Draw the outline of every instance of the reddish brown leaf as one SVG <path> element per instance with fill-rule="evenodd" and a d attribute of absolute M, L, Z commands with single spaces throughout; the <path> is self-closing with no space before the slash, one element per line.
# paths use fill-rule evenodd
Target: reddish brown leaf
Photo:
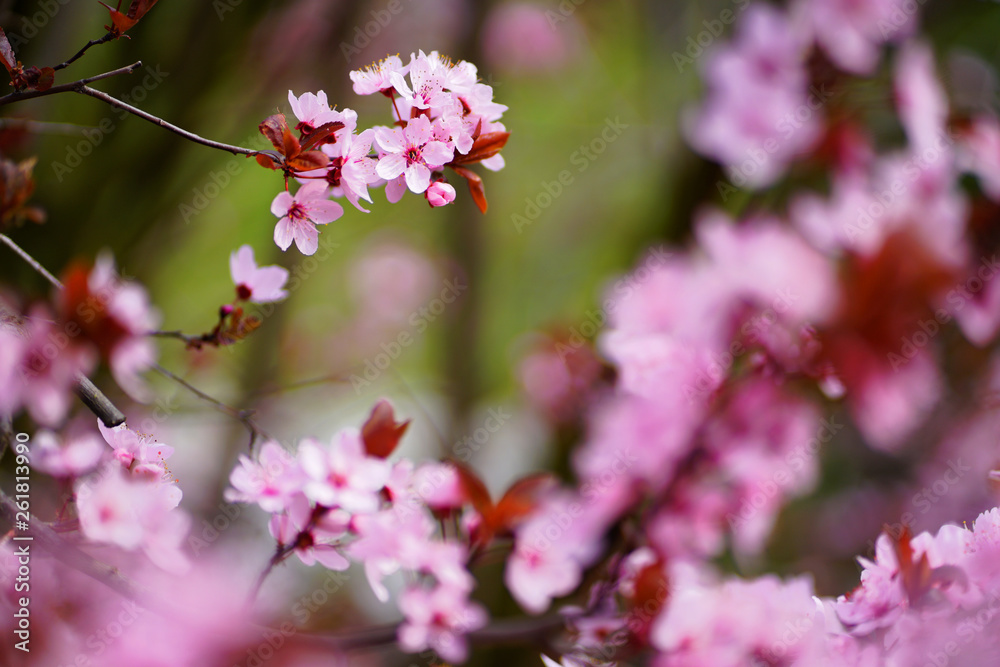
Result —
<path fill-rule="evenodd" d="M 7 70 L 13 77 L 15 69 L 18 69 L 18 64 L 11 45 L 2 28 L 0 28 L 0 59 Z"/>
<path fill-rule="evenodd" d="M 39 91 L 44 91 L 49 89 L 52 85 L 54 81 L 55 72 L 53 68 L 49 67 L 38 68 L 35 65 L 24 69 L 21 77 L 26 88 Z"/>
<path fill-rule="evenodd" d="M 511 530 L 537 507 L 538 499 L 543 492 L 555 485 L 555 479 L 550 473 L 538 473 L 523 478 L 513 483 L 497 504 L 491 520 L 493 529 L 498 533 Z"/>
<path fill-rule="evenodd" d="M 132 0 L 126 13 L 122 13 L 120 10 L 121 1 L 119 0 L 118 8 L 113 9 L 108 5 L 103 2 L 99 3 L 109 10 L 112 25 L 104 27 L 118 37 L 122 36 L 126 31 L 130 29 L 156 4 L 157 0 Z"/>
<path fill-rule="evenodd" d="M 385 458 L 392 454 L 410 424 L 410 420 L 402 422 L 396 422 L 392 405 L 385 399 L 381 399 L 375 405 L 368 419 L 363 426 L 361 434 L 368 455 Z"/>
<path fill-rule="evenodd" d="M 260 132 L 270 141 L 277 151 L 287 158 L 298 154 L 301 150 L 301 146 L 289 128 L 284 115 L 279 113 L 270 116 L 263 121 L 259 126 Z"/>
<path fill-rule="evenodd" d="M 658 560 L 643 568 L 636 575 L 633 586 L 634 594 L 629 600 L 630 609 L 640 610 L 643 612 L 628 615 L 638 623 L 630 623 L 629 628 L 641 642 L 647 641 L 649 630 L 669 598 L 669 580 L 662 561 Z"/>
<path fill-rule="evenodd" d="M 275 170 L 280 168 L 278 164 L 268 155 L 263 153 L 258 153 L 255 157 L 257 163 L 266 168 L 270 169 Z"/>
<path fill-rule="evenodd" d="M 488 489 L 476 473 L 469 468 L 457 462 L 449 461 L 448 463 L 454 466 L 458 475 L 465 496 L 475 510 L 485 517 L 492 514 L 494 507 Z"/>
<path fill-rule="evenodd" d="M 290 170 L 300 172 L 326 168 L 329 164 L 330 160 L 326 154 L 320 151 L 310 151 L 286 157 L 285 164 Z"/>
<path fill-rule="evenodd" d="M 510 133 L 506 132 L 492 132 L 481 135 L 475 140 L 473 146 L 466 155 L 456 154 L 452 164 L 471 164 L 476 163 L 494 156 L 502 150 L 510 137 Z"/>
<path fill-rule="evenodd" d="M 469 190 L 475 202 L 482 213 L 486 212 L 488 206 L 484 191 L 483 183 L 480 176 L 466 167 L 459 166 L 452 163 L 449 166 L 460 176 L 467 180 Z"/>
<path fill-rule="evenodd" d="M 339 121 L 331 121 L 307 133 L 304 133 L 301 140 L 301 149 L 303 152 L 311 150 L 315 148 L 322 142 L 330 137 L 337 131 L 345 127 L 344 123 Z"/>

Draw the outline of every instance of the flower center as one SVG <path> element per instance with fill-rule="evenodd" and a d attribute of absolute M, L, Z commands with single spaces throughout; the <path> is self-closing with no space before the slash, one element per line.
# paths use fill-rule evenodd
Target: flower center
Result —
<path fill-rule="evenodd" d="M 287 213 L 288 217 L 294 221 L 299 221 L 308 219 L 307 213 L 304 207 L 303 207 L 298 203 L 293 203 Z"/>

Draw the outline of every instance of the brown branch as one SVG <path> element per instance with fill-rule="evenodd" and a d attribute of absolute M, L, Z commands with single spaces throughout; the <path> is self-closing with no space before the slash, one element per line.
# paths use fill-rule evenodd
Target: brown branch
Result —
<path fill-rule="evenodd" d="M 238 155 L 254 156 L 262 152 L 207 139 L 176 126 L 154 115 L 132 106 L 98 90 L 83 85 L 72 90 L 90 96 L 103 101 L 111 106 L 124 110 L 152 123 L 177 134 L 190 141 Z M 281 162 L 280 158 L 276 161 Z"/>
<path fill-rule="evenodd" d="M 58 85 L 43 91 L 32 91 L 14 92 L 0 98 L 0 106 L 15 102 L 67 92 L 75 92 L 96 98 L 116 108 L 121 109 L 193 142 L 237 155 L 254 156 L 263 153 L 269 155 L 276 164 L 283 164 L 283 157 L 272 151 L 258 151 L 207 139 L 170 123 L 156 116 L 124 102 L 108 94 L 89 87 L 89 83 L 121 74 L 131 73 L 143 65 L 138 61 L 132 65 L 69 83 Z"/>
<path fill-rule="evenodd" d="M 140 60 L 131 65 L 76 81 L 55 86 L 43 91 L 32 90 L 11 93 L 0 98 L 0 106 L 20 101 L 67 92 L 77 92 L 89 83 L 123 74 L 130 74 L 143 65 Z"/>
<path fill-rule="evenodd" d="M 56 278 L 36 260 L 28 253 L 15 243 L 11 238 L 0 232 L 0 241 L 6 245 L 17 254 L 38 273 L 48 280 L 52 285 L 61 290 L 63 287 L 62 283 Z"/>
<path fill-rule="evenodd" d="M 55 66 L 51 69 L 58 71 L 66 67 L 84 55 L 89 48 L 108 42 L 115 38 L 115 34 L 110 31 L 102 37 L 97 39 L 91 40 L 73 56 L 66 61 Z"/>

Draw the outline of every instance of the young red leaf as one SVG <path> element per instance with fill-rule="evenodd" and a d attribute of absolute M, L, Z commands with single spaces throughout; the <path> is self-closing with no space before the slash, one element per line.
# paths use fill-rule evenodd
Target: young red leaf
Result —
<path fill-rule="evenodd" d="M 470 169 L 453 164 L 448 165 L 460 176 L 466 179 L 471 194 L 475 202 L 482 213 L 486 212 L 488 206 L 481 177 Z"/>
<path fill-rule="evenodd" d="M 288 126 L 284 115 L 279 113 L 270 116 L 263 121 L 259 126 L 260 132 L 270 141 L 277 151 L 287 158 L 294 156 L 301 152 L 301 147 Z"/>
<path fill-rule="evenodd" d="M 322 142 L 333 135 L 337 131 L 345 127 L 344 123 L 339 121 L 331 121 L 320 126 L 307 133 L 304 133 L 301 140 L 301 149 L 303 152 L 311 150 L 315 148 Z"/>
<path fill-rule="evenodd" d="M 396 422 L 392 405 L 386 399 L 381 399 L 375 405 L 368 419 L 363 426 L 361 433 L 366 450 L 369 455 L 381 458 L 387 458 L 395 450 L 411 421 Z"/>
<path fill-rule="evenodd" d="M 119 0 L 118 8 L 113 9 L 108 5 L 103 2 L 99 3 L 109 10 L 112 25 L 104 27 L 117 38 L 122 36 L 126 31 L 130 29 L 156 4 L 157 0 L 132 0 L 126 13 L 122 13 L 120 10 L 121 1 Z"/>
<path fill-rule="evenodd" d="M 452 164 L 460 165 L 465 164 L 473 164 L 492 157 L 500 152 L 506 144 L 510 136 L 509 132 L 491 132 L 479 136 L 474 142 L 472 147 L 466 155 L 456 154 Z"/>
<path fill-rule="evenodd" d="M 309 151 L 286 157 L 285 165 L 292 171 L 302 172 L 325 168 L 329 165 L 330 159 L 326 154 L 320 151 Z"/>
<path fill-rule="evenodd" d="M 494 507 L 488 489 L 476 473 L 469 468 L 459 463 L 452 461 L 447 462 L 454 466 L 458 475 L 465 497 L 475 510 L 485 517 L 492 514 Z"/>
<path fill-rule="evenodd" d="M 510 487 L 496 505 L 492 520 L 494 530 L 499 533 L 509 531 L 536 508 L 540 495 L 555 484 L 555 479 L 550 473 L 537 473 L 518 480 Z"/>

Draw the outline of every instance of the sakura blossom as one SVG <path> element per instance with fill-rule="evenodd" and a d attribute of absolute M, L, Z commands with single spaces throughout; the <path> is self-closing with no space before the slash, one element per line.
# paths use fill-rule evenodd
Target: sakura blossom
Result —
<path fill-rule="evenodd" d="M 2 664 L 215 665 L 533 664 L 548 667 L 779 665 L 783 667 L 993 666 L 1000 655 L 1000 453 L 1000 171 L 997 66 L 989 56 L 990 3 L 790 0 L 786 3 L 565 3 L 547 8 L 516 2 L 488 11 L 461 0 L 447 0 L 429 14 L 389 6 L 345 14 L 333 2 L 244 7 L 212 41 L 152 41 L 162 2 L 108 8 L 107 27 L 66 62 L 48 65 L 45 39 L 27 51 L 12 30 L 0 31 L 0 55 L 13 87 L 0 107 L 43 96 L 32 117 L 0 121 L 0 503 L 0 620 Z M 147 62 L 174 63 L 177 82 L 197 63 L 191 97 L 162 120 L 147 109 L 169 109 L 173 86 L 143 86 L 147 96 L 109 92 L 125 73 L 157 78 L 162 72 L 138 62 L 74 81 L 76 62 L 126 35 Z M 137 129 L 99 142 L 64 94 L 76 91 L 205 150 L 226 152 L 201 183 L 184 170 L 201 162 L 160 148 Z M 245 147 L 207 138 L 222 120 L 226 130 L 255 126 L 265 141 Z M 232 28 L 260 58 L 214 58 Z M 347 71 L 403 41 L 415 50 Z M 270 266 L 259 243 L 300 251 Z M 608 140 L 601 118 L 631 130 Z M 60 14 L 51 36 L 79 30 Z M 229 251 L 229 277 L 219 271 L 218 248 Z"/>
<path fill-rule="evenodd" d="M 438 168 L 452 160 L 454 152 L 446 143 L 432 139 L 431 126 L 430 121 L 423 115 L 410 121 L 405 129 L 376 128 L 375 139 L 379 146 L 385 153 L 379 160 L 375 170 L 382 179 L 390 180 L 404 175 L 406 184 L 410 191 L 419 194 L 428 189 L 432 170 Z"/>
<path fill-rule="evenodd" d="M 271 213 L 279 218 L 274 233 L 274 239 L 279 248 L 286 250 L 294 241 L 299 251 L 306 255 L 314 255 L 318 247 L 318 231 L 315 225 L 324 225 L 334 221 L 341 217 L 344 211 L 341 205 L 327 199 L 328 187 L 323 183 L 311 183 L 301 187 L 294 195 L 284 192 L 279 193 L 271 203 Z"/>
<path fill-rule="evenodd" d="M 287 298 L 287 293 L 283 288 L 288 279 L 288 270 L 279 266 L 258 267 L 255 260 L 253 248 L 245 244 L 230 255 L 230 268 L 232 279 L 236 286 L 237 298 L 259 304 L 279 301 Z"/>

